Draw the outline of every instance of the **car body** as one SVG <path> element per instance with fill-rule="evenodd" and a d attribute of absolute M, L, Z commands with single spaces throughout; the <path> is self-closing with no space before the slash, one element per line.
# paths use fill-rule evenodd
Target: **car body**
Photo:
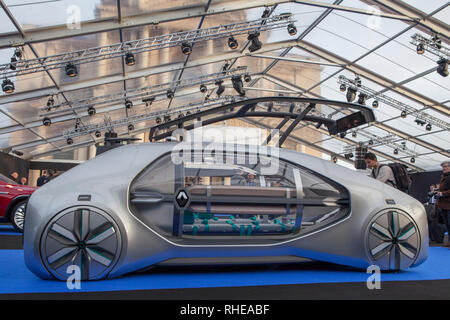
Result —
<path fill-rule="evenodd" d="M 428 256 L 428 236 L 426 215 L 423 205 L 409 195 L 358 172 L 315 157 L 286 149 L 274 148 L 255 150 L 236 145 L 226 145 L 227 154 L 219 157 L 209 147 L 186 144 L 180 157 L 180 143 L 165 142 L 122 146 L 107 152 L 70 170 L 37 190 L 31 197 L 27 207 L 24 240 L 25 261 L 30 270 L 43 279 L 67 279 L 68 266 L 77 265 L 84 280 L 91 280 L 116 277 L 162 264 L 214 264 L 223 262 L 240 264 L 250 261 L 274 261 L 304 258 L 365 269 L 371 265 L 377 265 L 383 270 L 398 270 L 420 265 Z"/>
<path fill-rule="evenodd" d="M 0 222 L 11 222 L 16 230 L 23 233 L 23 224 L 26 205 L 27 201 L 30 196 L 37 188 L 29 186 L 19 185 L 14 181 L 1 174 L 0 175 Z"/>

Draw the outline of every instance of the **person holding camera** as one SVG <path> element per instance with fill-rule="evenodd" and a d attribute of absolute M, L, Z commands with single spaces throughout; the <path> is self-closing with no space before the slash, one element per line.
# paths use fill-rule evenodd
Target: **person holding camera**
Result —
<path fill-rule="evenodd" d="M 436 206 L 441 210 L 441 214 L 446 225 L 449 236 L 449 241 L 446 246 L 450 248 L 450 160 L 442 163 L 441 165 L 443 173 L 439 185 L 434 185 L 430 186 L 430 190 L 436 200 Z"/>

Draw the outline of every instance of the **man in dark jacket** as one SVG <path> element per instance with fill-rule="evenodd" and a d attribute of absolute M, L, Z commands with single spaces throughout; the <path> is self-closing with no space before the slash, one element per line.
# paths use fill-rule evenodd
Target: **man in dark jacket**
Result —
<path fill-rule="evenodd" d="M 442 163 L 441 165 L 443 172 L 439 186 L 431 186 L 430 189 L 434 194 L 437 200 L 437 206 L 440 210 L 446 224 L 449 235 L 449 243 L 445 246 L 450 247 L 450 160 Z"/>
<path fill-rule="evenodd" d="M 10 174 L 10 179 L 14 181 L 18 184 L 19 184 L 19 174 L 16 172 L 14 172 Z"/>

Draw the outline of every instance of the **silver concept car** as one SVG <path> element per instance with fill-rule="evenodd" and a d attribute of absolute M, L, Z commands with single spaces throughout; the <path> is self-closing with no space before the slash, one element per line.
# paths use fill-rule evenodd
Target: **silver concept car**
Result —
<path fill-rule="evenodd" d="M 213 264 L 232 261 L 237 264 L 253 261 L 290 261 L 298 257 L 344 265 L 364 269 L 371 265 L 377 265 L 383 270 L 398 270 L 416 266 L 424 262 L 428 254 L 428 236 L 426 215 L 423 205 L 407 194 L 360 173 L 312 156 L 280 148 L 269 148 L 262 150 L 226 144 L 224 154 L 186 143 L 181 152 L 178 143 L 148 143 L 123 146 L 109 151 L 70 170 L 39 189 L 31 197 L 27 207 L 24 238 L 25 261 L 29 269 L 41 278 L 66 279 L 68 267 L 74 265 L 80 268 L 83 281 L 116 277 L 162 264 Z"/>

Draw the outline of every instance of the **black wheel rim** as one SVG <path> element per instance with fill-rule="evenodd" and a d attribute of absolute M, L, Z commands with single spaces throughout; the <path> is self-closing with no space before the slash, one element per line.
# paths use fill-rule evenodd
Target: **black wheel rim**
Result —
<path fill-rule="evenodd" d="M 374 263 L 384 270 L 395 270 L 406 269 L 414 263 L 419 253 L 420 243 L 420 239 L 417 226 L 413 220 L 406 214 L 397 210 L 389 210 L 377 215 L 370 223 L 367 236 L 369 256 Z"/>
<path fill-rule="evenodd" d="M 74 265 L 80 268 L 81 280 L 91 280 L 100 279 L 106 277 L 114 265 L 119 255 L 120 247 L 120 238 L 117 227 L 113 220 L 107 215 L 95 209 L 80 208 L 72 211 L 66 212 L 55 217 L 49 224 L 44 232 L 41 251 L 43 260 L 47 268 L 56 278 L 64 280 L 68 278 L 67 268 Z"/>

